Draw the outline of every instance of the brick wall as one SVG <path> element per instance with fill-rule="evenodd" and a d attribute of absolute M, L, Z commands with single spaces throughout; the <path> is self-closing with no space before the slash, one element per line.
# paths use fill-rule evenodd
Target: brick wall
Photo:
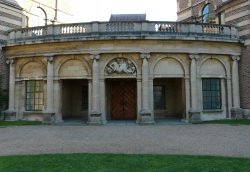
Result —
<path fill-rule="evenodd" d="M 240 82 L 240 89 L 241 103 L 241 107 L 245 109 L 250 109 L 250 45 L 243 47 L 242 52 L 242 56 L 239 64 Z"/>
<path fill-rule="evenodd" d="M 8 67 L 6 63 L 6 60 L 4 56 L 3 51 L 0 51 L 0 84 L 1 88 L 0 92 L 1 91 L 0 95 L 1 93 L 0 100 L 0 111 L 6 109 L 7 109 L 8 105 L 8 98 L 7 100 L 8 94 L 8 84 L 9 86 L 8 82 L 9 82 L 8 76 L 9 72 Z"/>

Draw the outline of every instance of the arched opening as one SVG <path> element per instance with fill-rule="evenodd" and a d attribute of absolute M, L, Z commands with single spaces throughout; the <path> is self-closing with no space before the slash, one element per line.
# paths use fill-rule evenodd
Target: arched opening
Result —
<path fill-rule="evenodd" d="M 155 65 L 154 69 L 153 92 L 154 99 L 153 103 L 154 107 L 154 112 L 155 120 L 157 121 L 166 119 L 169 120 L 178 120 L 182 118 L 185 118 L 185 110 L 184 81 L 184 73 L 185 73 L 182 65 L 179 61 L 173 58 L 163 58 Z"/>

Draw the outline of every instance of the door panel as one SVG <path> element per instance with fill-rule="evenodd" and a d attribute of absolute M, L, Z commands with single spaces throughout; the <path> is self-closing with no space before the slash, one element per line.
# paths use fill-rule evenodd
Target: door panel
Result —
<path fill-rule="evenodd" d="M 136 119 L 136 81 L 132 80 L 122 80 L 120 81 L 111 81 L 111 118 L 114 119 L 119 120 L 123 120 Z"/>

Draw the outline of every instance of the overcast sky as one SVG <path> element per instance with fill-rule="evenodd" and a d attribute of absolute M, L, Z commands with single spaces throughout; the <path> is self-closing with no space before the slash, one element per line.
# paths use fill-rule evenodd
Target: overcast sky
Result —
<path fill-rule="evenodd" d="M 176 0 L 89 0 L 72 0 L 72 9 L 74 13 L 74 22 L 78 22 L 101 21 L 108 21 L 111 14 L 131 14 L 146 13 L 147 20 L 156 21 L 176 21 Z"/>

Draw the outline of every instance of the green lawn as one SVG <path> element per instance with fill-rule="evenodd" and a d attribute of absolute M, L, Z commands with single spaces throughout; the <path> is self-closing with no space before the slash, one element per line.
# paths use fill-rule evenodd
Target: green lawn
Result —
<path fill-rule="evenodd" d="M 95 171 L 102 172 L 126 172 L 135 172 L 139 171 L 156 172 L 161 172 L 172 171 L 176 172 L 180 171 L 191 172 L 209 172 L 207 171 L 229 172 L 233 171 L 238 172 L 244 172 L 250 171 L 250 158 L 235 158 L 200 156 L 188 156 L 166 155 L 134 155 L 112 154 L 55 154 L 51 155 L 46 155 L 24 156 L 12 156 L 0 157 L 0 171 L 3 172 L 27 172 L 31 171 L 42 172 L 46 171 L 51 172 L 61 172 L 68 171 L 72 172 L 77 171 L 91 172 Z"/>
<path fill-rule="evenodd" d="M 0 126 L 16 126 L 31 125 L 39 125 L 43 124 L 39 121 L 0 121 Z"/>
<path fill-rule="evenodd" d="M 250 125 L 250 120 L 248 119 L 243 119 L 241 120 L 218 120 L 208 121 L 202 122 L 200 123 L 209 124 L 230 124 L 235 125 L 239 124 L 240 125 Z"/>

